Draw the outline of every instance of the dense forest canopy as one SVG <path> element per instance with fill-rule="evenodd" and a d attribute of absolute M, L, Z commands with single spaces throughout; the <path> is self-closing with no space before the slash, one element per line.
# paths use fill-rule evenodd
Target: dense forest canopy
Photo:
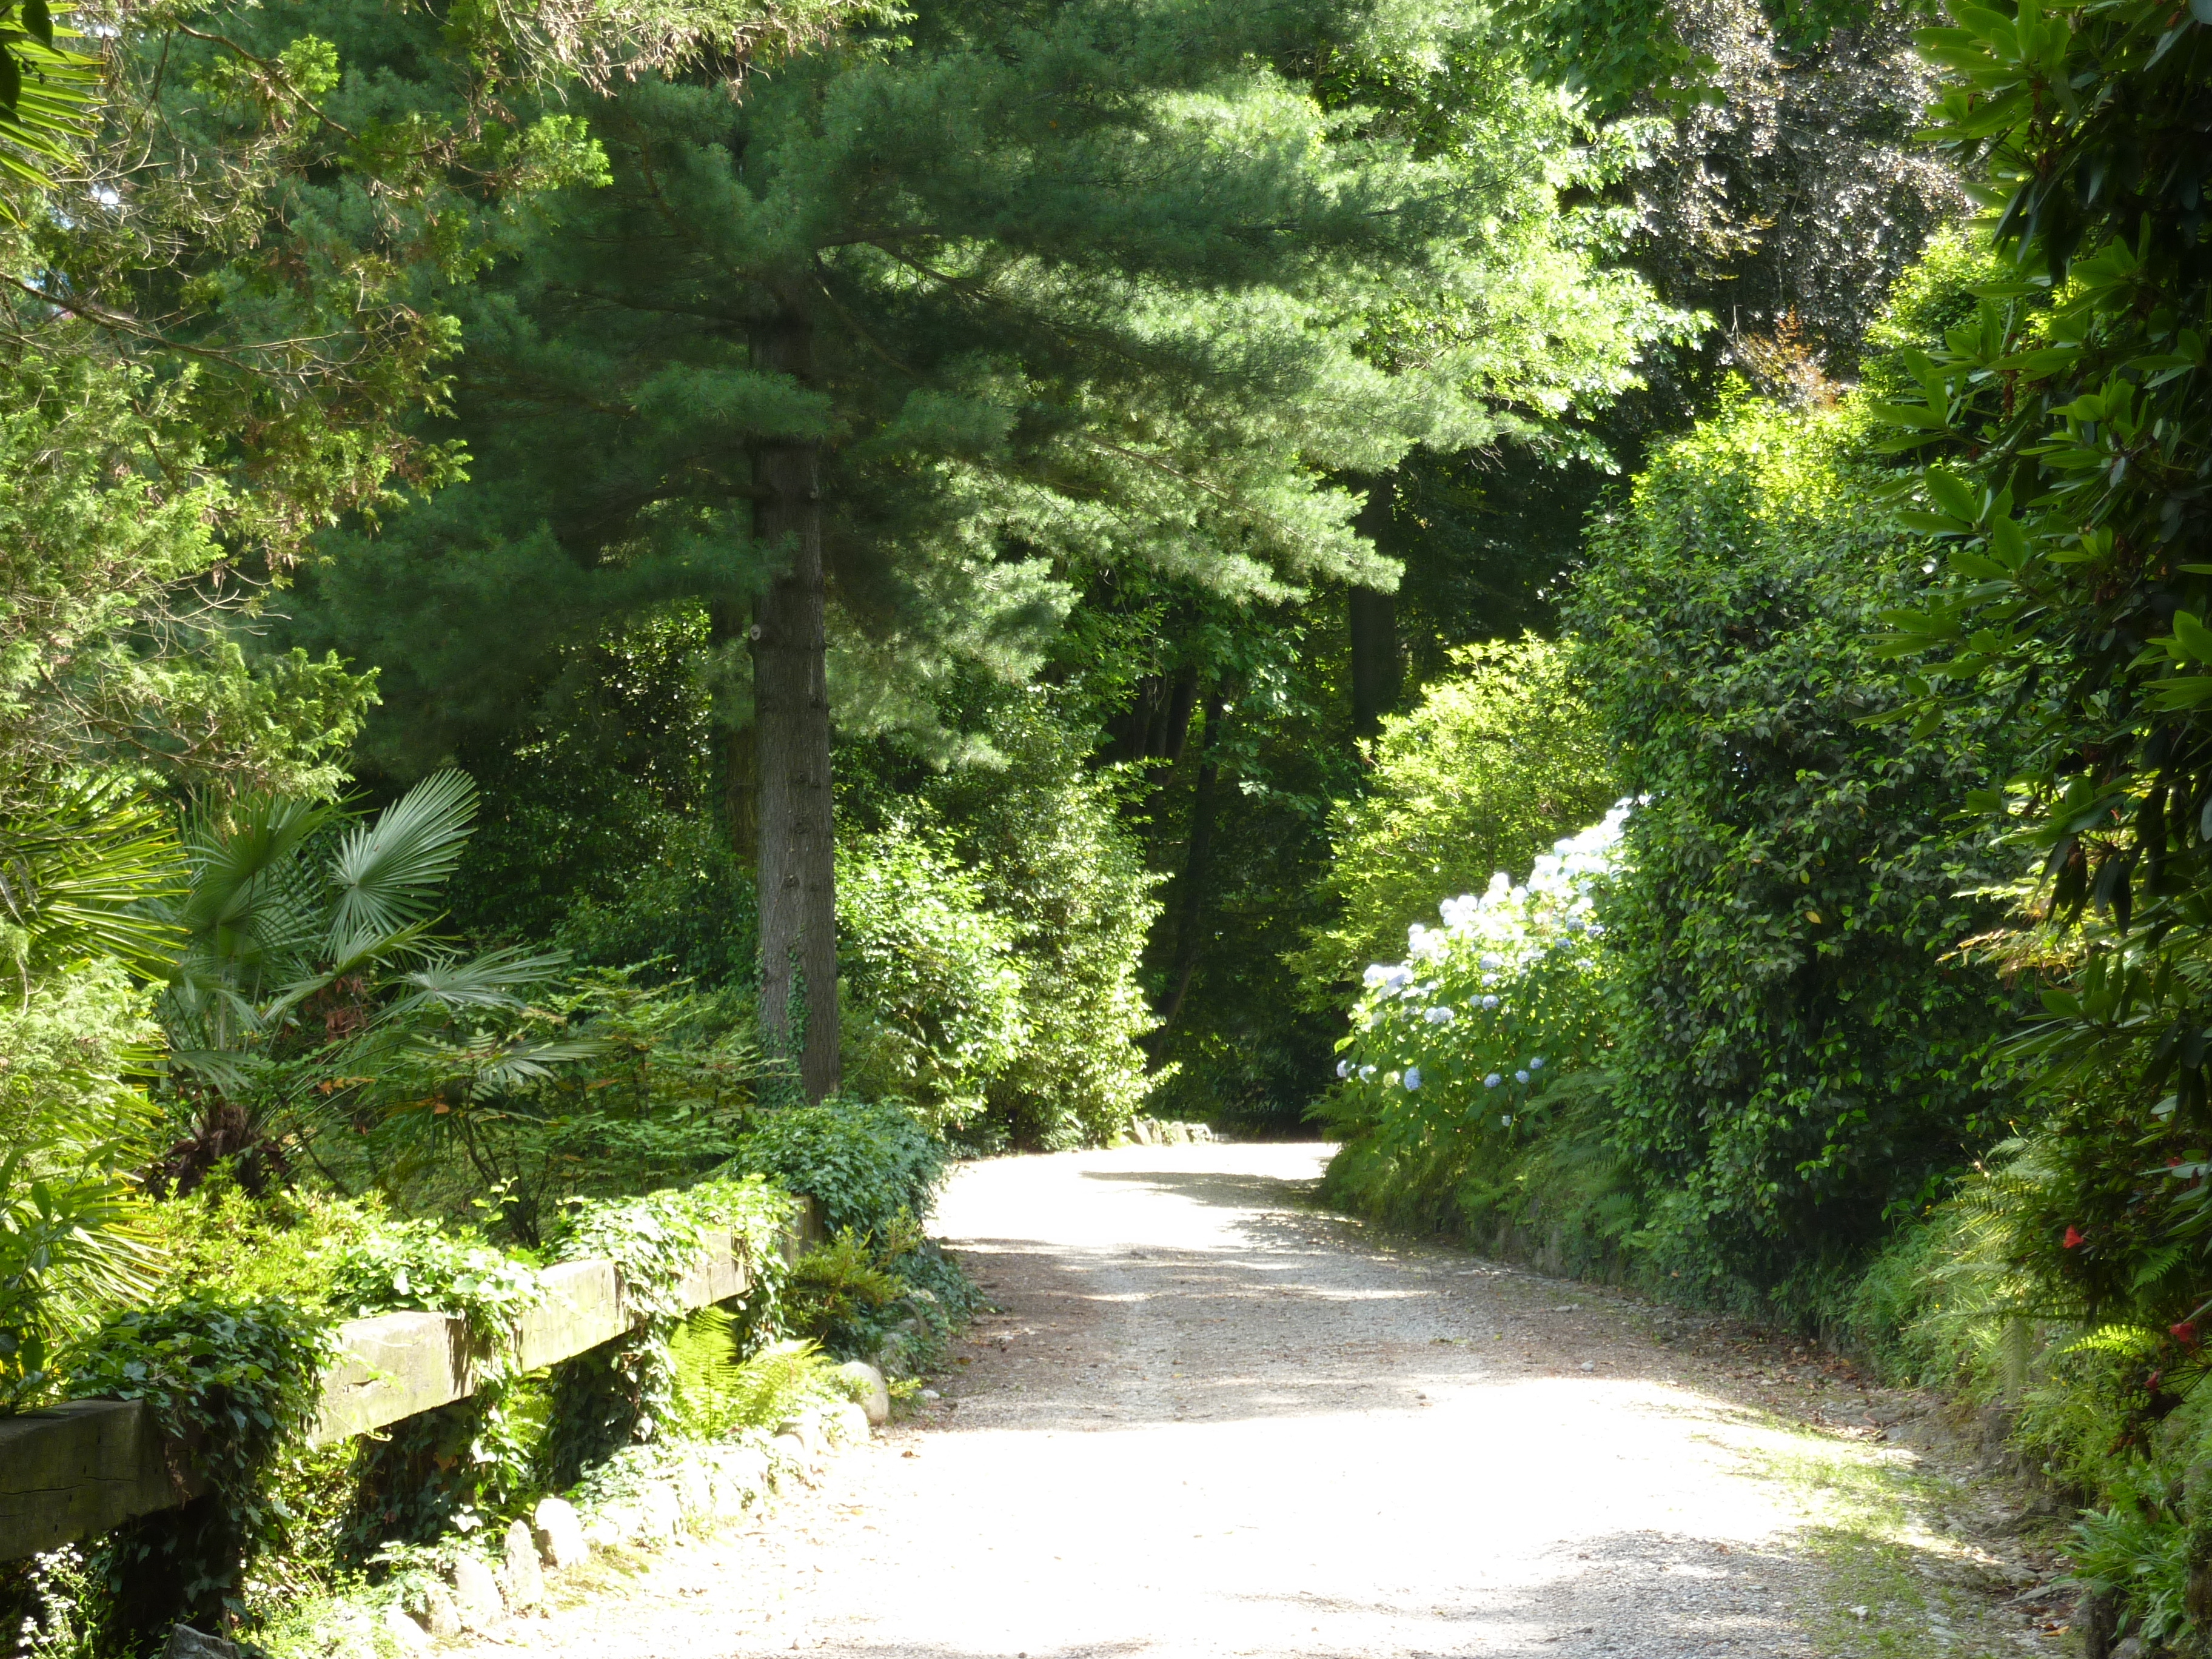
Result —
<path fill-rule="evenodd" d="M 219 1324 L 229 1388 L 268 1382 L 261 1430 L 210 1453 L 210 1509 L 103 1545 L 116 1653 L 178 1613 L 257 1619 L 246 1564 L 365 1575 L 677 1423 L 702 1436 L 820 1382 L 775 1322 L 850 1357 L 925 1354 L 973 1294 L 919 1228 L 948 1157 L 1115 1144 L 1142 1117 L 1339 1139 L 1330 1194 L 1363 1214 L 1818 1331 L 1892 1372 L 2000 1398 L 2087 1510 L 2077 1555 L 2106 1626 L 2179 1647 L 2212 1615 L 2194 1387 L 2211 1302 L 2205 848 L 2212 843 L 2208 231 L 2212 14 L 2120 0 L 2070 9 L 1894 3 L 1119 0 L 545 0 L 533 7 L 352 0 L 6 0 L 0 29 L 0 1407 L 135 1385 Z M 837 1233 L 763 1312 L 652 1319 L 614 1353 L 536 1379 L 493 1367 L 484 1397 L 271 1498 L 332 1310 L 458 1305 L 495 1326 L 530 1264 L 769 1226 L 769 1182 L 816 1199 Z M 214 1407 L 182 1382 L 158 1395 L 182 1435 Z M 226 1238 L 286 1266 L 221 1283 Z"/>

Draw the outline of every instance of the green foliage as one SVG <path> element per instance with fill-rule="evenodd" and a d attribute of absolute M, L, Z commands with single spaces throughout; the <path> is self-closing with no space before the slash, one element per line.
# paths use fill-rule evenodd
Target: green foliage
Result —
<path fill-rule="evenodd" d="M 356 1453 L 348 1512 L 341 1525 L 341 1551 L 358 1564 L 388 1540 L 423 1541 L 457 1521 L 517 1502 L 532 1486 L 532 1419 L 537 1407 L 524 1388 L 516 1342 L 516 1317 L 542 1297 L 534 1264 L 502 1252 L 478 1234 L 420 1219 L 388 1222 L 346 1243 L 331 1264 L 328 1295 L 332 1310 L 345 1318 L 406 1309 L 459 1315 L 465 1321 L 477 1387 L 470 1397 L 404 1420 L 380 1436 L 363 1439 Z"/>
<path fill-rule="evenodd" d="M 444 1133 L 454 1102 L 548 1076 L 553 1066 L 588 1050 L 573 1042 L 538 1040 L 519 994 L 547 980 L 560 958 L 514 949 L 467 957 L 431 933 L 434 903 L 469 831 L 475 793 L 464 775 L 448 771 L 428 779 L 368 821 L 344 809 L 260 793 L 198 811 L 186 824 L 187 890 L 156 910 L 183 939 L 159 1010 L 171 1044 L 168 1059 L 187 1132 L 166 1163 L 167 1177 L 188 1187 L 219 1157 L 240 1159 L 240 1174 L 258 1182 L 282 1174 L 286 1146 L 349 1133 L 370 1135 L 386 1158 Z"/>
<path fill-rule="evenodd" d="M 734 1162 L 739 1168 L 765 1176 L 794 1194 L 812 1198 L 820 1206 L 824 1224 L 833 1234 L 848 1230 L 881 1239 L 889 1237 L 901 1214 L 927 1216 L 947 1171 L 948 1152 L 944 1144 L 896 1106 L 836 1097 L 814 1106 L 787 1108 L 764 1115 L 759 1127 L 744 1139 Z"/>
<path fill-rule="evenodd" d="M 329 793 L 341 775 L 336 763 L 365 717 L 372 682 L 347 675 L 335 660 L 281 653 L 251 665 L 225 634 L 226 607 L 185 597 L 226 556 L 213 528 L 228 518 L 232 499 L 223 484 L 195 472 L 204 436 L 191 422 L 184 386 L 52 341 L 47 349 L 12 351 L 0 368 L 0 543 L 9 548 L 0 580 L 0 792 L 15 811 L 39 800 L 54 771 L 89 763 L 159 770 L 172 777 Z"/>
<path fill-rule="evenodd" d="M 678 1434 L 696 1440 L 726 1440 L 747 1431 L 771 1430 L 807 1406 L 842 1398 L 830 1365 L 814 1343 L 802 1340 L 777 1340 L 744 1355 L 744 1330 L 734 1315 L 710 1307 L 690 1315 L 670 1339 L 675 1370 L 672 1422 Z"/>
<path fill-rule="evenodd" d="M 927 790 L 993 912 L 1007 931 L 1018 970 L 1021 1040 L 1012 1057 L 988 1082 L 988 1125 L 1021 1146 L 1043 1148 L 1110 1142 L 1142 1104 L 1150 1088 L 1140 1042 L 1154 1022 L 1136 975 L 1149 927 L 1160 911 L 1139 846 L 1120 817 L 1116 781 L 1091 767 L 1088 744 L 1043 696 L 1027 693 L 995 708 L 984 728 L 993 754 L 948 774 Z"/>
<path fill-rule="evenodd" d="M 324 1143 L 327 1165 L 386 1188 L 415 1208 L 464 1213 L 485 1192 L 500 1228 L 532 1249 L 555 1236 L 564 1206 L 691 1182 L 727 1162 L 751 1120 L 761 1068 L 747 999 L 732 994 L 702 995 L 684 983 L 640 986 L 638 972 L 583 970 L 543 989 L 508 1030 L 511 1041 L 475 1047 L 486 1061 L 526 1051 L 545 1063 L 463 1069 L 471 1054 L 441 1048 L 389 1067 L 382 1083 L 392 1097 L 380 1118 L 355 1118 L 353 1145 Z"/>
<path fill-rule="evenodd" d="M 2111 1338 L 2069 1397 L 2124 1457 L 2066 1434 L 2105 1507 L 2082 1523 L 2086 1569 L 2145 1630 L 2167 1636 L 2181 1623 L 2181 1585 L 2201 1609 L 2204 1552 L 2178 1541 L 2198 1520 L 2171 1498 L 2172 1474 L 2201 1458 L 2205 1431 L 2176 1400 L 2199 1370 L 2200 1321 L 2212 1304 L 2212 1238 L 2203 1148 L 2212 1127 L 2212 945 L 2204 905 L 2212 890 L 2212 725 L 2209 726 L 2212 536 L 2201 505 L 2212 455 L 2206 340 L 2212 339 L 2212 271 L 2203 227 L 2204 127 L 2212 112 L 2212 25 L 2203 14 L 2138 3 L 2002 15 L 1962 6 L 1923 46 L 1952 76 L 1934 135 L 1988 175 L 1988 232 L 2004 256 L 1978 283 L 1974 308 L 1905 362 L 1910 372 L 1881 407 L 1890 450 L 1924 460 L 1902 518 L 1935 540 L 1947 567 L 1936 591 L 1890 615 L 1893 652 L 1914 661 L 1923 727 L 1959 705 L 2006 708 L 2021 734 L 2012 773 L 1966 804 L 2012 831 L 2027 915 L 2004 953 L 2042 983 L 2043 1019 L 2014 1044 L 2035 1127 L 2029 1151 L 1995 1188 L 1997 1260 L 2045 1305 Z"/>
<path fill-rule="evenodd" d="M 1024 1045 L 1023 980 L 1006 924 L 986 908 L 979 884 L 933 838 L 896 823 L 878 833 L 848 838 L 838 849 L 837 872 L 841 996 L 850 995 L 853 1020 L 841 1023 L 848 1086 L 861 1096 L 906 1104 L 938 1131 L 967 1123 L 982 1109 L 984 1089 Z"/>
<path fill-rule="evenodd" d="M 879 1232 L 865 1235 L 842 1228 L 830 1242 L 804 1255 L 793 1267 L 787 1291 L 786 1317 L 791 1329 L 819 1343 L 836 1357 L 870 1359 L 895 1376 L 941 1362 L 947 1337 L 980 1305 L 980 1294 L 960 1267 L 927 1241 L 913 1215 L 902 1211 Z"/>
<path fill-rule="evenodd" d="M 884 1311 L 899 1300 L 908 1287 L 878 1260 L 869 1238 L 848 1227 L 840 1230 L 830 1242 L 803 1256 L 793 1273 L 793 1317 L 796 1328 L 840 1353 L 872 1353 L 880 1344 Z"/>
<path fill-rule="evenodd" d="M 2001 872 L 1990 839 L 1956 836 L 1948 822 L 1958 802 L 2007 764 L 2008 731 L 1998 710 L 1971 709 L 1912 734 L 1865 725 L 1905 702 L 1908 690 L 1873 654 L 1875 619 L 1922 586 L 1925 549 L 1850 505 L 1883 485 L 1849 410 L 1815 418 L 1743 402 L 1656 457 L 1625 510 L 1595 530 L 1592 562 L 1572 602 L 1591 698 L 1619 749 L 1623 785 L 1645 799 L 1626 826 L 1626 872 L 1602 911 L 1620 974 L 1616 1137 L 1656 1188 L 1670 1189 L 1651 1246 L 1673 1254 L 1668 1270 L 1776 1283 L 1801 1257 L 1869 1246 L 1998 1133 L 2006 1085 L 1989 1051 L 2015 1006 L 1988 968 L 1953 954 L 1961 938 L 1996 924 L 2002 909 L 1968 893 Z"/>
<path fill-rule="evenodd" d="M 2185 1607 L 2191 1542 L 2189 1529 L 2134 1494 L 2086 1512 L 2075 1529 L 2074 1577 L 2085 1589 L 2112 1596 L 2126 1608 L 2121 1629 L 2151 1643 L 2161 1643 L 2185 1632 L 2190 1623 Z"/>
<path fill-rule="evenodd" d="M 197 1297 L 114 1316 L 78 1350 L 66 1387 L 71 1396 L 144 1400 L 161 1433 L 186 1446 L 194 1468 L 210 1486 L 210 1498 L 132 1522 L 102 1551 L 111 1589 L 120 1599 L 126 1624 L 142 1633 L 167 1618 L 227 1618 L 243 1611 L 244 1577 L 258 1553 L 282 1541 L 291 1516 L 270 1496 L 266 1476 L 281 1448 L 303 1437 L 319 1404 L 320 1376 L 330 1349 L 319 1319 L 282 1299 L 248 1304 Z"/>
<path fill-rule="evenodd" d="M 154 1029 L 128 969 L 156 966 L 170 939 L 141 908 L 174 884 L 175 842 L 158 817 L 112 787 L 66 781 L 11 817 L 0 834 L 0 939 L 15 982 L 0 1000 L 0 1413 L 34 1401 L 54 1383 L 53 1345 L 97 1323 L 106 1310 L 146 1292 L 155 1265 L 133 1177 L 149 1153 L 153 1117 L 137 1078 L 150 1064 Z"/>
<path fill-rule="evenodd" d="M 1460 648 L 1452 653 L 1453 676 L 1427 687 L 1413 713 L 1385 720 L 1364 791 L 1339 803 L 1331 816 L 1332 860 L 1322 886 L 1340 908 L 1340 919 L 1319 932 L 1297 961 L 1311 997 L 1334 1001 L 1369 963 L 1398 959 L 1409 927 L 1431 912 L 1437 894 L 1478 891 L 1500 870 L 1523 879 L 1540 852 L 1599 814 L 1615 797 L 1609 757 L 1595 716 L 1570 680 L 1567 653 L 1531 636 L 1516 643 Z"/>
<path fill-rule="evenodd" d="M 1985 161 L 1997 202 L 1990 229 L 2011 258 L 1978 292 L 1977 309 L 1911 362 L 1913 382 L 1883 407 L 1893 451 L 1933 453 L 1905 518 L 1938 540 L 1949 569 L 1928 604 L 1892 615 L 1893 651 L 1920 659 L 1931 721 L 1952 701 L 2010 704 L 2023 734 L 2017 776 L 1973 805 L 2008 804 L 2021 854 L 2039 864 L 2039 934 L 2016 942 L 2015 954 L 2044 974 L 2045 1019 L 2019 1047 L 2051 1137 L 2038 1237 L 2022 1231 L 2021 1265 L 2048 1276 L 2090 1315 L 2156 1333 L 2194 1322 L 2212 1296 L 2201 1151 L 2212 1121 L 2203 1034 L 2212 997 L 2203 896 L 2212 889 L 2205 634 L 2212 543 L 2196 501 L 2212 459 L 2205 341 L 2212 336 L 2212 268 L 2205 259 L 2201 197 L 2212 25 L 2144 3 L 2001 19 L 1969 11 L 1927 41 L 1955 77 L 1936 126 L 1943 143 Z"/>
<path fill-rule="evenodd" d="M 860 50 L 808 55 L 732 100 L 708 76 L 626 84 L 594 127 L 614 163 L 611 190 L 574 192 L 473 308 L 459 407 L 473 453 L 471 481 L 370 538 L 343 532 L 289 637 L 343 648 L 380 668 L 386 702 L 374 740 L 394 769 L 419 767 L 459 744 L 519 733 L 558 698 L 580 656 L 638 620 L 689 610 L 694 683 L 713 683 L 717 727 L 748 725 L 740 620 L 780 560 L 752 538 L 748 467 L 764 445 L 819 442 L 833 566 L 830 690 L 846 730 L 908 729 L 951 751 L 934 694 L 955 666 L 1002 682 L 1028 674 L 1078 585 L 1095 568 L 1152 566 L 1236 596 L 1287 596 L 1313 574 L 1386 582 L 1395 573 L 1348 529 L 1356 499 L 1327 474 L 1383 469 L 1420 442 L 1447 449 L 1539 429 L 1632 380 L 1635 349 L 1670 322 L 1609 258 L 1621 236 L 1616 216 L 1561 206 L 1624 161 L 1618 144 L 1587 148 L 1571 100 L 1526 78 L 1486 18 L 1449 8 L 1305 4 L 1284 11 L 1072 5 L 1036 19 L 949 0 Z M 1415 90 L 1339 112 L 1306 89 L 1317 53 L 1374 58 L 1384 45 Z M 750 325 L 696 301 L 733 283 L 813 341 L 809 374 L 764 374 L 750 356 Z M 1392 105 L 1466 115 L 1440 144 L 1391 113 Z M 818 269 L 827 287 L 790 307 L 789 270 Z M 1042 75 L 1063 107 L 1048 120 L 1033 100 Z M 694 234 L 665 240 L 664 204 Z"/>

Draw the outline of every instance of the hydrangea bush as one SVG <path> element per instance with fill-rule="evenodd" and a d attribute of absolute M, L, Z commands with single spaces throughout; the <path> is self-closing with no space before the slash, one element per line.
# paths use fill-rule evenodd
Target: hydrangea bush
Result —
<path fill-rule="evenodd" d="M 1444 901 L 1438 926 L 1413 925 L 1404 962 L 1370 965 L 1337 1064 L 1338 1085 L 1324 1110 L 1328 1121 L 1364 1164 L 1396 1165 L 1403 1188 L 1433 1192 L 1540 1129 L 1565 1082 L 1601 1062 L 1610 1034 L 1604 985 L 1607 965 L 1595 913 L 1599 889 L 1612 872 L 1630 802 L 1620 802 L 1597 823 L 1540 855 L 1525 884 L 1498 872 L 1485 892 Z M 1401 1179 L 1417 1167 L 1426 1178 Z"/>

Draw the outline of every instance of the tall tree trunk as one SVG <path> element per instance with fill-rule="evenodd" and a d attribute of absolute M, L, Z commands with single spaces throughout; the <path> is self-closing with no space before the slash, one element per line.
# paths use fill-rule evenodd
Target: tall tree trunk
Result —
<path fill-rule="evenodd" d="M 726 823 L 735 857 L 741 862 L 757 862 L 758 853 L 758 774 L 754 724 L 750 720 L 739 724 L 727 708 L 721 710 L 714 739 Z M 709 638 L 718 658 L 725 659 L 741 645 L 750 650 L 750 610 L 732 600 L 717 600 L 709 606 Z"/>
<path fill-rule="evenodd" d="M 1353 732 L 1358 737 L 1370 737 L 1379 732 L 1382 716 L 1396 707 L 1402 686 L 1402 667 L 1395 629 L 1395 595 L 1354 586 L 1348 591 L 1348 605 Z M 1355 530 L 1379 546 L 1391 517 L 1392 490 L 1389 478 L 1370 480 L 1365 502 L 1354 521 Z"/>
<path fill-rule="evenodd" d="M 818 443 L 808 441 L 763 442 L 754 451 L 755 537 L 792 562 L 757 603 L 751 636 L 755 684 L 761 970 L 760 1019 L 769 1052 L 796 1060 L 799 1083 L 810 1102 L 836 1091 L 839 1077 L 834 854 Z M 760 368 L 811 380 L 811 324 L 795 308 L 777 318 L 754 337 L 754 361 Z"/>
<path fill-rule="evenodd" d="M 1184 865 L 1176 891 L 1175 947 L 1167 992 L 1158 1011 L 1161 1024 L 1152 1038 L 1151 1054 L 1155 1066 L 1164 1051 L 1166 1037 L 1187 999 L 1202 951 L 1212 840 L 1218 805 L 1221 729 L 1224 717 L 1224 696 L 1218 690 L 1208 693 L 1205 705 L 1201 760 L 1192 804 Z"/>
<path fill-rule="evenodd" d="M 1165 724 L 1158 752 L 1169 768 L 1179 763 L 1182 756 L 1197 700 L 1198 671 L 1195 665 L 1188 665 L 1179 671 L 1169 696 Z"/>

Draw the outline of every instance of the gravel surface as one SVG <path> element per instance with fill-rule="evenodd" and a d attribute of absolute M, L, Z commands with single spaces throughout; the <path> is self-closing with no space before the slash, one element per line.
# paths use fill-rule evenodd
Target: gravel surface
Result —
<path fill-rule="evenodd" d="M 1910 1456 L 1881 1443 L 1925 1404 L 1867 1390 L 1840 1367 L 1724 1325 L 1446 1251 L 1392 1247 L 1309 1206 L 1325 1147 L 1277 1145 L 1174 1146 L 998 1160 L 966 1167 L 949 1189 L 937 1224 L 994 1300 L 917 1417 L 848 1455 L 759 1525 L 670 1552 L 508 1632 L 507 1644 L 580 1659 L 709 1659 L 801 1649 L 859 1656 L 1073 1659 L 1078 1656 L 1619 1656 L 1620 1659 L 1778 1659 L 1850 1650 L 1866 1613 L 1812 1539 L 1826 1522 L 1805 1480 L 1779 1473 L 1815 1451 L 1874 1464 Z M 1893 1634 L 1869 1653 L 2057 1652 L 2063 1607 L 2034 1598 L 2052 1565 L 2023 1547 L 1925 1537 L 1931 1582 L 1953 1586 L 1923 1613 L 1911 1596 L 1871 1610 Z M 1984 1482 L 1986 1534 L 2008 1524 Z M 2024 1609 L 1977 1625 L 2004 1597 Z"/>

